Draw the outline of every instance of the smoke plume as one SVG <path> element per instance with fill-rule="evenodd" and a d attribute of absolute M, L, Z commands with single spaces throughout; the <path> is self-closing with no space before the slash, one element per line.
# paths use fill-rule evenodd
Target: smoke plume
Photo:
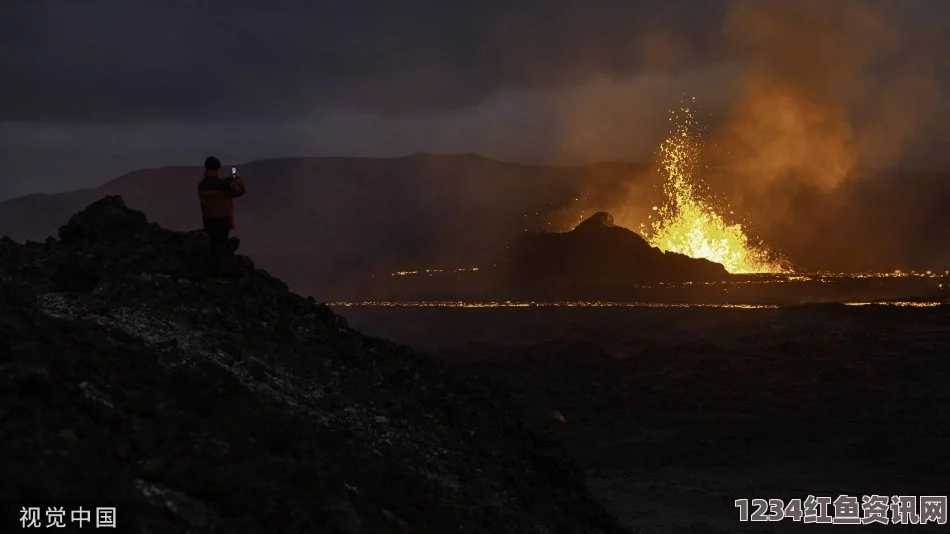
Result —
<path fill-rule="evenodd" d="M 950 113 L 940 96 L 950 87 L 946 40 L 939 24 L 926 24 L 920 17 L 950 16 L 950 5 L 933 2 L 900 3 L 872 0 L 776 0 L 734 0 L 723 24 L 722 41 L 737 70 L 731 103 L 711 102 L 715 113 L 700 112 L 706 104 L 699 97 L 696 117 L 707 126 L 705 156 L 708 167 L 700 178 L 735 211 L 736 222 L 745 222 L 753 234 L 786 254 L 799 268 L 852 270 L 945 267 L 949 258 L 938 236 L 950 230 L 946 176 L 912 174 L 922 170 L 947 168 L 939 158 L 950 145 L 945 125 Z M 591 186 L 581 194 L 607 210 L 624 212 L 617 222 L 635 228 L 658 200 L 644 183 L 658 183 L 659 176 L 630 178 L 623 193 Z"/>
<path fill-rule="evenodd" d="M 856 200 L 870 201 L 863 181 L 879 171 L 904 167 L 922 133 L 935 127 L 933 119 L 940 111 L 940 84 L 937 74 L 938 42 L 918 25 L 911 26 L 897 3 L 870 1 L 825 2 L 818 0 L 778 2 L 735 1 L 725 28 L 728 41 L 744 69 L 737 100 L 710 148 L 709 160 L 722 171 L 715 187 L 728 193 L 731 201 L 758 223 L 765 239 L 782 244 L 792 258 L 815 267 L 836 262 L 842 245 L 877 247 L 884 241 L 899 238 L 899 228 L 873 228 L 854 205 Z M 888 199 L 873 199 L 877 214 L 889 208 L 900 214 L 912 206 L 887 205 Z"/>

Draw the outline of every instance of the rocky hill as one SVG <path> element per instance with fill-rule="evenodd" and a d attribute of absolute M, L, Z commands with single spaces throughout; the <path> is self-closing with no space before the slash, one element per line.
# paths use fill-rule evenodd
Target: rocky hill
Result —
<path fill-rule="evenodd" d="M 664 252 L 649 245 L 647 241 L 633 231 L 615 225 L 610 214 L 602 212 L 594 215 L 566 233 L 525 233 L 518 237 L 508 248 L 499 263 L 511 285 L 524 289 L 533 288 L 542 293 L 574 291 L 582 295 L 601 287 L 620 288 L 640 283 L 725 280 L 730 277 L 722 265 L 703 259 L 694 259 L 681 254 Z"/>
<path fill-rule="evenodd" d="M 227 279 L 206 275 L 204 233 L 164 230 L 114 196 L 100 199 L 75 215 L 47 242 L 19 244 L 8 239 L 0 241 L 0 410 L 3 421 L 0 497 L 7 507 L 115 503 L 119 522 L 129 532 L 369 532 L 622 533 L 587 492 L 581 474 L 558 445 L 511 414 L 506 395 L 477 376 L 458 376 L 452 368 L 402 346 L 361 335 L 324 305 L 299 296 L 244 257 L 236 256 Z M 4 510 L 4 532 L 19 526 L 17 510 Z"/>

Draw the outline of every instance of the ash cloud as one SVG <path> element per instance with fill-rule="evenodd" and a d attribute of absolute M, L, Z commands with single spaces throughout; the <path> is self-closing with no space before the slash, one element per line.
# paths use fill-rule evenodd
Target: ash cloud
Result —
<path fill-rule="evenodd" d="M 921 6 L 947 13 L 946 4 L 912 2 L 852 1 L 830 2 L 810 0 L 769 4 L 743 0 L 734 2 L 724 30 L 744 69 L 735 103 L 708 154 L 713 165 L 724 170 L 715 185 L 758 224 L 767 241 L 778 244 L 803 267 L 886 268 L 930 263 L 922 250 L 937 245 L 926 238 L 930 228 L 911 224 L 916 212 L 943 210 L 939 196 L 929 199 L 913 194 L 895 194 L 894 187 L 925 188 L 941 195 L 938 181 L 913 180 L 884 172 L 893 169 L 912 170 L 942 163 L 925 158 L 945 143 L 938 134 L 950 111 L 941 100 L 947 90 L 945 65 L 940 62 L 949 49 L 938 25 L 928 26 L 915 19 Z M 949 214 L 928 218 L 927 225 L 948 226 Z M 881 186 L 897 179 L 907 183 Z M 892 221 L 882 228 L 880 220 Z"/>
<path fill-rule="evenodd" d="M 902 12 L 909 5 L 890 2 L 844 0 L 832 3 L 813 0 L 769 4 L 744 0 L 736 1 L 725 28 L 735 54 L 745 69 L 735 106 L 718 141 L 722 160 L 754 190 L 765 189 L 790 177 L 823 190 L 832 190 L 860 168 L 882 169 L 901 163 L 909 142 L 918 141 L 919 132 L 934 125 L 927 123 L 940 108 L 942 87 L 938 79 L 938 57 L 948 49 Z"/>

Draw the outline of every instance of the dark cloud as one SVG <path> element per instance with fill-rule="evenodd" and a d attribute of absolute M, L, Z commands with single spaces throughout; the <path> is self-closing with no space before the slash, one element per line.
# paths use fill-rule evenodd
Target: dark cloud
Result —
<path fill-rule="evenodd" d="M 252 2 L 160 0 L 78 2 L 73 0 L 6 0 L 0 7 L 0 68 L 6 81 L 0 88 L 0 120 L 109 121 L 200 119 L 204 118 L 301 117 L 326 106 L 351 107 L 383 114 L 411 114 L 472 105 L 501 90 L 547 87 L 584 82 L 598 75 L 624 75 L 660 69 L 668 71 L 710 59 L 727 2 L 714 0 L 604 0 L 584 2 L 514 1 L 298 1 Z"/>
<path fill-rule="evenodd" d="M 663 0 L 302 1 L 232 2 L 217 0 L 0 0 L 0 164 L 6 185 L 0 197 L 96 185 L 133 168 L 199 162 L 208 151 L 239 161 L 290 155 L 396 156 L 416 152 L 475 152 L 511 161 L 573 164 L 609 160 L 648 162 L 668 130 L 667 113 L 685 93 L 698 98 L 707 125 L 732 134 L 730 165 L 748 168 L 747 180 L 732 179 L 737 190 L 788 170 L 786 163 L 805 162 L 817 170 L 806 177 L 832 184 L 823 173 L 843 146 L 854 166 L 946 169 L 950 141 L 950 104 L 950 2 L 943 0 Z M 839 131 L 850 136 L 846 146 L 829 143 Z M 787 130 L 806 114 L 814 112 L 803 128 Z M 749 193 L 749 204 L 764 205 Z"/>

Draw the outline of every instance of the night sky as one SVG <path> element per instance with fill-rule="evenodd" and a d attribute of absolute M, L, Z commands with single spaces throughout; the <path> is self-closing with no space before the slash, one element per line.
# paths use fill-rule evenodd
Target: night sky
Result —
<path fill-rule="evenodd" d="M 293 1 L 249 2 L 158 0 L 4 0 L 0 5 L 0 156 L 5 183 L 0 198 L 96 185 L 132 169 L 167 165 L 198 164 L 210 152 L 232 162 L 280 156 L 397 156 L 417 152 L 472 152 L 522 162 L 581 163 L 604 160 L 648 161 L 667 128 L 666 112 L 686 94 L 698 97 L 703 121 L 728 125 L 751 79 L 766 79 L 773 88 L 791 87 L 802 100 L 843 113 L 856 140 L 900 124 L 904 131 L 892 156 L 858 158 L 867 165 L 947 169 L 950 80 L 950 2 L 885 0 L 816 2 L 682 0 L 502 1 Z M 830 80 L 843 72 L 849 93 L 802 80 Z M 773 39 L 769 24 L 787 24 L 796 42 Z M 862 155 L 880 154 L 879 141 L 861 144 Z M 806 61 L 824 62 L 813 70 Z"/>

